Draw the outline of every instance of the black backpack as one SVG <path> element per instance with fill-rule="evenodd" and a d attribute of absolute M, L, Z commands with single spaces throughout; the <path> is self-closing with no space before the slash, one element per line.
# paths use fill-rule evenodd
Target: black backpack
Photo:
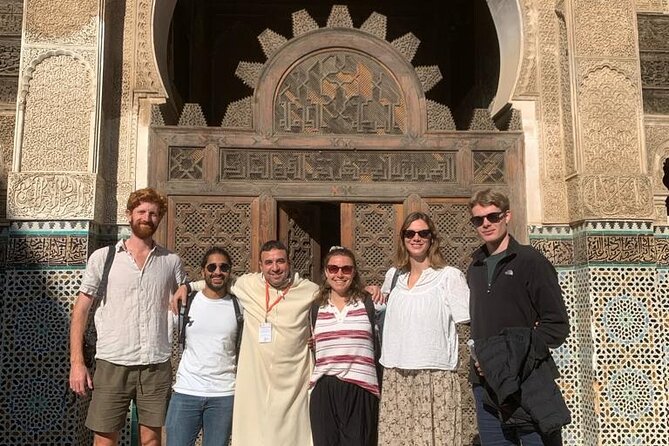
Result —
<path fill-rule="evenodd" d="M 178 338 L 182 351 L 185 347 L 186 341 L 186 328 L 192 323 L 188 315 L 194 298 L 198 291 L 193 291 L 188 296 L 186 305 L 180 309 L 179 314 L 178 331 Z M 243 313 L 242 314 L 238 299 L 234 294 L 230 293 L 230 295 L 234 308 L 237 325 L 237 335 L 235 348 L 236 354 L 236 362 L 238 362 L 242 335 L 244 322 Z"/>

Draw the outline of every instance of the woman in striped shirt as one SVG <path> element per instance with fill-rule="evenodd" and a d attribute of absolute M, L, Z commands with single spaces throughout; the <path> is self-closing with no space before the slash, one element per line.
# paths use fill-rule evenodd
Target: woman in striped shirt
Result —
<path fill-rule="evenodd" d="M 323 269 L 324 279 L 316 297 L 314 305 L 318 306 L 317 317 L 312 322 L 316 363 L 310 382 L 311 392 L 310 413 L 314 446 L 372 446 L 377 444 L 377 428 L 379 397 L 379 384 L 375 365 L 373 307 L 369 304 L 365 305 L 365 300 L 370 298 L 363 288 L 356 265 L 354 254 L 349 249 L 334 246 L 325 257 Z"/>

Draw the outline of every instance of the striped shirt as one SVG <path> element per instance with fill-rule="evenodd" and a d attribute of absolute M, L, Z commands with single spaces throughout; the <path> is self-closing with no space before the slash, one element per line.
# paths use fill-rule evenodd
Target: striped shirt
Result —
<path fill-rule="evenodd" d="M 316 361 L 315 367 L 310 380 L 311 389 L 323 375 L 334 376 L 343 381 L 357 385 L 370 392 L 378 397 L 380 394 L 374 355 L 374 344 L 372 328 L 363 302 L 359 301 L 347 305 L 340 311 L 334 305 L 330 304 L 320 308 L 314 329 L 314 345 Z"/>

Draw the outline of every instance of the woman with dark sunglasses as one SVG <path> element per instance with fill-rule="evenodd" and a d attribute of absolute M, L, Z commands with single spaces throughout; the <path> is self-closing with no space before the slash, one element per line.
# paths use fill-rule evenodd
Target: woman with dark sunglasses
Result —
<path fill-rule="evenodd" d="M 376 446 L 379 396 L 379 385 L 375 363 L 374 308 L 369 295 L 363 288 L 353 252 L 343 247 L 333 247 L 324 259 L 323 282 L 317 293 L 312 313 L 313 341 L 316 362 L 310 381 L 311 392 L 310 413 L 314 446 Z"/>
<path fill-rule="evenodd" d="M 458 446 L 462 445 L 460 387 L 456 371 L 458 366 L 458 339 L 455 324 L 469 321 L 469 291 L 464 275 L 457 269 L 447 265 L 440 252 L 440 239 L 434 224 L 426 213 L 414 212 L 407 216 L 402 225 L 394 267 L 387 272 L 381 292 L 388 295 L 383 329 L 381 363 L 384 367 L 379 426 L 379 445 L 439 445 Z"/>

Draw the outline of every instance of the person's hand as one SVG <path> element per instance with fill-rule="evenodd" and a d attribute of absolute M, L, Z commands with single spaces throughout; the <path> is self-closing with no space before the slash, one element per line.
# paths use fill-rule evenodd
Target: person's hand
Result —
<path fill-rule="evenodd" d="M 93 384 L 91 376 L 87 367 L 83 364 L 72 364 L 70 371 L 69 381 L 71 390 L 79 396 L 85 396 L 89 390 L 93 390 Z"/>
<path fill-rule="evenodd" d="M 312 350 L 314 349 L 315 341 L 313 336 L 310 336 L 308 339 L 307 344 L 310 350 Z"/>
<path fill-rule="evenodd" d="M 370 294 L 373 302 L 380 305 L 386 303 L 387 299 L 387 294 L 382 294 L 379 286 L 375 285 L 369 285 L 365 287 L 365 291 Z"/>
<path fill-rule="evenodd" d="M 480 376 L 484 376 L 484 372 L 483 374 L 481 367 L 480 369 L 480 365 L 478 361 L 474 362 L 474 364 L 475 367 L 477 372 Z"/>
<path fill-rule="evenodd" d="M 180 285 L 171 298 L 169 302 L 169 307 L 173 314 L 177 315 L 179 311 L 179 305 L 186 305 L 187 301 L 188 293 L 186 285 Z"/>

